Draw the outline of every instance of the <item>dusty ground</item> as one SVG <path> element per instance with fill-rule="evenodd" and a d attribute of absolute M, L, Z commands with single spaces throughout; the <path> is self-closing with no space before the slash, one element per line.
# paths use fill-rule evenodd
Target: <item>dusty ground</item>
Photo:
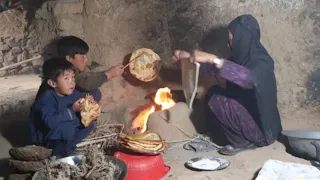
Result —
<path fill-rule="evenodd" d="M 0 78 L 0 84 L 2 85 L 0 89 L 1 107 L 9 108 L 9 114 L 0 117 L 0 129 L 1 133 L 0 140 L 1 149 L 0 154 L 0 178 L 6 176 L 8 170 L 6 164 L 8 156 L 9 158 L 8 150 L 13 146 L 20 146 L 25 144 L 27 139 L 27 117 L 30 105 L 40 84 L 40 78 L 36 75 L 30 75 L 26 76 L 14 76 L 6 78 Z M 227 157 L 232 163 L 230 167 L 224 170 L 215 172 L 196 172 L 189 170 L 184 167 L 184 163 L 191 158 L 204 155 L 211 155 L 221 157 L 218 153 L 214 152 L 202 153 L 196 153 L 185 151 L 180 147 L 170 150 L 163 155 L 163 157 L 167 165 L 171 166 L 171 170 L 169 173 L 164 179 L 200 179 L 206 175 L 207 175 L 213 179 L 242 179 L 244 180 L 251 179 L 258 169 L 262 167 L 263 163 L 269 159 L 275 159 L 290 162 L 309 164 L 309 162 L 292 156 L 285 152 L 285 147 L 277 141 L 276 143 L 270 146 L 247 152 L 245 152 L 233 157 Z M 285 129 L 295 129 L 299 126 L 299 129 L 318 129 L 320 128 L 316 120 L 319 115 L 316 111 L 311 113 L 309 109 L 309 116 L 302 115 L 305 113 L 298 112 L 300 116 L 296 115 L 297 120 L 284 124 Z M 101 119 L 105 120 L 116 117 L 116 116 L 109 113 L 103 113 Z M 18 106 L 18 102 L 24 102 L 22 105 Z M 7 105 L 11 103 L 11 107 Z"/>
<path fill-rule="evenodd" d="M 200 180 L 206 176 L 208 176 L 212 179 L 218 180 L 233 179 L 246 180 L 250 180 L 254 178 L 257 174 L 258 170 L 262 167 L 265 162 L 270 159 L 278 160 L 286 162 L 301 163 L 310 165 L 310 162 L 306 160 L 298 158 L 286 152 L 286 148 L 281 142 L 276 142 L 269 146 L 245 152 L 244 152 L 232 157 L 224 156 L 221 155 L 215 151 L 208 152 L 204 153 L 197 153 L 189 151 L 184 150 L 181 143 L 170 144 L 170 146 L 179 146 L 169 150 L 163 154 L 163 158 L 166 164 L 171 167 L 170 172 L 162 179 L 169 180 L 179 180 L 181 179 Z M 231 165 L 227 169 L 219 171 L 211 172 L 205 172 L 193 171 L 186 168 L 184 164 L 190 159 L 195 157 L 202 156 L 208 156 L 206 155 L 226 158 L 231 161 Z M 283 123 L 284 129 L 295 129 L 312 130 L 316 130 L 320 128 L 319 124 L 315 120 L 320 114 L 315 112 L 311 113 L 308 116 L 302 115 L 306 112 L 297 112 L 301 115 L 296 115 L 297 119 L 296 121 L 292 121 L 292 123 Z M 106 120 L 110 119 L 111 123 L 114 116 L 108 113 L 103 113 L 100 118 L 100 120 Z M 301 123 L 302 120 L 308 123 Z"/>
<path fill-rule="evenodd" d="M 309 162 L 292 156 L 285 152 L 285 147 L 281 143 L 277 142 L 269 146 L 262 148 L 241 153 L 237 155 L 232 157 L 222 156 L 216 152 L 198 153 L 186 151 L 181 147 L 176 148 L 168 151 L 163 156 L 165 163 L 171 167 L 171 170 L 164 179 L 167 180 L 179 180 L 181 179 L 200 180 L 206 176 L 210 177 L 213 180 L 224 180 L 228 179 L 249 180 L 255 178 L 257 172 L 263 165 L 267 160 L 272 159 L 288 162 L 300 163 L 305 164 L 310 164 Z M 203 172 L 188 170 L 184 165 L 189 159 L 200 156 L 213 156 L 225 158 L 230 160 L 231 164 L 228 168 L 220 171 L 203 171 Z"/>

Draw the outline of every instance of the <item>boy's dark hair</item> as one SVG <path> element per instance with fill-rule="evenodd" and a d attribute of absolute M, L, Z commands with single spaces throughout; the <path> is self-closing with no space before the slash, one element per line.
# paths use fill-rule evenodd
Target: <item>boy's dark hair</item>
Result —
<path fill-rule="evenodd" d="M 57 41 L 57 51 L 59 56 L 62 57 L 70 56 L 73 57 L 77 54 L 83 54 L 81 55 L 87 54 L 88 50 L 89 52 L 89 47 L 87 43 L 83 40 L 77 37 L 73 36 L 66 36 L 64 37 L 63 37 Z"/>
<path fill-rule="evenodd" d="M 43 77 L 45 81 L 46 81 L 50 79 L 56 82 L 58 77 L 66 71 L 69 70 L 75 71 L 75 68 L 72 63 L 71 63 L 63 58 L 56 57 L 50 59 L 44 63 L 42 69 L 43 73 Z"/>

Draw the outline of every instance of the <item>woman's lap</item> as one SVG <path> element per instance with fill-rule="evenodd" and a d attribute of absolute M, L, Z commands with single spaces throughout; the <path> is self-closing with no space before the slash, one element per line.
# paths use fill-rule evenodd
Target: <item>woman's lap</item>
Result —
<path fill-rule="evenodd" d="M 218 120 L 220 125 L 223 130 L 226 137 L 230 144 L 235 147 L 240 147 L 245 145 L 249 143 L 249 142 L 253 143 L 257 146 L 265 146 L 266 144 L 264 136 L 256 123 L 247 110 L 239 103 L 235 100 L 226 96 L 223 89 L 224 88 L 213 86 L 208 93 L 207 100 L 209 107 L 214 114 L 216 119 Z"/>

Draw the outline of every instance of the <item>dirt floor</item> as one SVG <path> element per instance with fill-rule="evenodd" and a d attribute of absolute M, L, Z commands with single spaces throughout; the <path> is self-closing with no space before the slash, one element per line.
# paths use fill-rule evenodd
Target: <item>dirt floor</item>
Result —
<path fill-rule="evenodd" d="M 310 161 L 305 160 L 294 156 L 286 152 L 286 147 L 281 143 L 277 141 L 273 144 L 269 146 L 248 151 L 239 154 L 231 157 L 229 156 L 222 156 L 216 151 L 207 152 L 203 153 L 198 153 L 184 150 L 182 146 L 184 143 L 175 143 L 169 145 L 169 150 L 162 155 L 164 160 L 165 164 L 171 167 L 170 172 L 162 179 L 167 180 L 178 180 L 182 179 L 191 180 L 200 180 L 206 176 L 210 177 L 213 180 L 223 180 L 228 179 L 249 180 L 253 179 L 254 180 L 260 169 L 266 161 L 270 159 L 283 161 L 284 162 L 289 162 L 305 164 L 310 165 Z M 203 171 L 203 172 L 191 170 L 185 167 L 185 163 L 192 158 L 198 157 L 201 156 L 212 156 L 225 158 L 231 160 L 231 165 L 227 168 L 223 170 L 219 171 Z M 303 119 L 306 123 L 298 123 L 301 121 L 294 122 L 289 124 L 283 123 L 284 129 L 297 129 L 310 130 L 314 130 L 319 129 L 319 126 L 315 120 L 320 114 L 315 112 L 309 114 L 306 116 L 301 113 L 306 113 L 300 111 L 300 116 L 296 115 L 297 119 Z M 108 113 L 103 113 L 100 119 L 105 120 L 112 117 L 107 114 Z M 310 124 L 314 124 L 311 127 Z M 171 149 L 170 147 L 176 147 Z"/>
<path fill-rule="evenodd" d="M 219 157 L 223 157 L 215 151 L 204 153 L 197 153 L 184 150 L 181 146 L 172 149 L 163 154 L 164 162 L 171 167 L 170 172 L 162 179 L 187 179 L 194 180 L 204 178 L 206 175 L 212 179 L 233 179 L 246 180 L 254 178 L 258 171 L 268 159 L 272 159 L 305 164 L 310 164 L 310 162 L 293 156 L 287 153 L 283 144 L 277 142 L 269 146 L 241 153 L 232 157 L 225 157 L 231 161 L 231 165 L 226 169 L 219 171 L 212 172 L 208 171 L 204 172 L 193 171 L 186 168 L 184 164 L 190 159 L 195 157 L 207 155 Z M 26 141 L 26 135 L 27 131 L 26 120 L 30 104 L 40 84 L 40 78 L 36 75 L 29 75 L 27 76 L 14 76 L 0 79 L 1 89 L 0 87 L 1 106 L 1 110 L 9 112 L 9 116 L 7 115 L 1 117 L 0 120 L 1 131 L 0 142 L 1 149 L 0 154 L 0 180 L 7 175 L 8 171 L 7 162 L 7 158 L 9 158 L 8 150 L 13 146 L 22 146 Z M 317 120 L 320 114 L 317 109 L 311 110 L 306 110 L 302 109 L 291 115 L 296 118 L 290 122 L 292 123 L 283 123 L 284 129 L 303 129 L 308 130 L 320 128 Z M 103 113 L 100 119 L 106 120 L 113 117 L 108 113 Z"/>
<path fill-rule="evenodd" d="M 310 164 L 308 161 L 294 157 L 289 154 L 285 152 L 285 147 L 281 143 L 277 142 L 272 145 L 267 147 L 262 148 L 241 153 L 235 156 L 231 157 L 221 156 L 215 151 L 204 153 L 197 153 L 184 150 L 181 146 L 170 150 L 166 152 L 163 156 L 165 164 L 171 167 L 171 169 L 167 175 L 162 179 L 167 180 L 179 180 L 184 179 L 189 180 L 200 180 L 206 176 L 210 177 L 211 179 L 218 180 L 232 179 L 245 180 L 249 180 L 253 179 L 258 171 L 268 159 L 273 159 L 288 162 L 300 163 L 305 164 Z M 190 159 L 199 156 L 213 156 L 226 158 L 231 161 L 231 165 L 226 169 L 219 171 L 206 171 L 200 172 L 187 169 L 184 164 Z M 6 145 L 9 143 L 5 139 L 1 137 L 0 139 L 1 149 L 7 149 Z M 5 176 L 7 169 L 3 165 L 0 170 L 0 180 Z"/>
<path fill-rule="evenodd" d="M 305 160 L 294 157 L 287 153 L 284 146 L 281 143 L 277 142 L 269 146 L 241 153 L 237 155 L 231 157 L 225 156 L 220 155 L 215 151 L 204 153 L 197 153 L 184 150 L 181 146 L 170 150 L 163 155 L 165 163 L 171 167 L 171 170 L 164 179 L 167 180 L 182 180 L 180 179 L 200 180 L 206 176 L 210 177 L 213 180 L 224 180 L 228 179 L 233 180 L 250 180 L 255 178 L 259 170 L 267 160 L 271 159 L 278 160 L 286 162 L 291 162 L 305 164 L 310 164 L 310 162 Z M 225 158 L 231 160 L 231 165 L 227 168 L 223 170 L 217 171 L 193 171 L 186 168 L 184 164 L 190 159 L 199 156 L 212 156 Z"/>
<path fill-rule="evenodd" d="M 231 165 L 227 169 L 214 172 L 197 172 L 189 170 L 184 166 L 185 162 L 194 157 L 206 155 L 221 157 L 217 152 L 197 153 L 186 151 L 181 147 L 174 148 L 166 152 L 163 156 L 165 163 L 171 167 L 171 170 L 164 179 L 187 179 L 194 180 L 203 178 L 208 175 L 211 179 L 236 179 L 245 180 L 252 179 L 258 171 L 268 159 L 274 159 L 289 162 L 293 162 L 305 164 L 310 164 L 308 161 L 294 157 L 287 153 L 283 144 L 277 142 L 270 146 L 242 153 L 232 157 L 224 157 L 231 161 Z M 1 129 L 0 144 L 1 148 L 0 153 L 0 179 L 6 176 L 8 171 L 7 164 L 7 158 L 9 158 L 8 150 L 13 146 L 20 146 L 26 143 L 27 116 L 31 102 L 40 84 L 40 78 L 36 75 L 29 75 L 27 76 L 15 76 L 0 79 L 1 89 L 0 87 L 1 101 L 1 109 L 9 112 L 9 115 L 1 116 L 0 121 L 0 131 Z M 319 114 L 316 109 L 312 111 L 309 108 L 308 113 L 303 109 L 295 113 L 295 120 L 292 120 L 291 123 L 284 123 L 284 129 L 295 129 L 299 126 L 299 129 L 320 129 L 317 121 Z M 111 117 L 109 113 L 103 113 L 101 119 L 105 120 Z"/>

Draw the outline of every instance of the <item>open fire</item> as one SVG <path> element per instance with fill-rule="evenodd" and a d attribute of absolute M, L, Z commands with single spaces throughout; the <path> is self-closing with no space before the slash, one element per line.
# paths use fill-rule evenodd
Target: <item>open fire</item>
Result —
<path fill-rule="evenodd" d="M 161 106 L 161 110 L 169 109 L 175 105 L 175 103 L 172 97 L 171 90 L 167 87 L 163 88 L 158 89 L 154 98 L 154 103 Z M 139 133 L 142 133 L 146 131 L 147 129 L 147 124 L 148 118 L 151 113 L 155 112 L 155 108 L 156 109 L 154 105 L 152 105 L 139 113 L 137 117 L 133 120 L 132 127 L 137 128 L 139 128 Z"/>

